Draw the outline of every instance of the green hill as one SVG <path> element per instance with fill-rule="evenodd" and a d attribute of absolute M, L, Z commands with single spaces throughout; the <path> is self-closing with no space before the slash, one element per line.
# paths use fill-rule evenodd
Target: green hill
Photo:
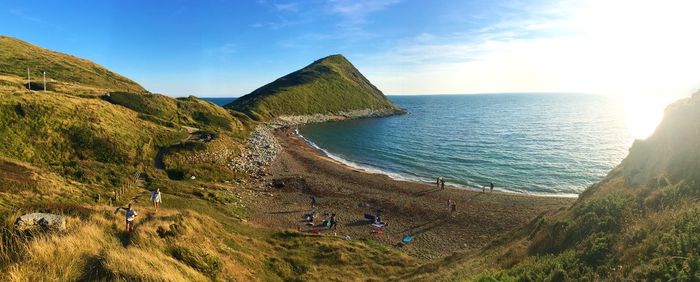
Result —
<path fill-rule="evenodd" d="M 336 114 L 349 111 L 366 109 L 391 112 L 401 112 L 398 108 L 385 97 L 382 92 L 373 85 L 342 55 L 333 55 L 318 60 L 300 70 L 293 72 L 257 89 L 251 93 L 237 99 L 225 107 L 247 114 L 257 120 L 267 120 L 278 116 L 323 114 Z"/>
<path fill-rule="evenodd" d="M 174 99 L 163 95 L 135 92 L 130 81 L 106 70 L 90 71 L 85 69 L 100 67 L 93 63 L 43 49 L 17 40 L 3 37 L 0 52 L 0 202 L 0 272 L 7 281 L 255 281 L 344 280 L 350 272 L 357 279 L 391 279 L 417 263 L 416 259 L 390 247 L 372 241 L 348 240 L 338 237 L 321 237 L 265 228 L 246 221 L 249 201 L 261 196 L 236 183 L 247 180 L 245 175 L 238 175 L 229 168 L 230 160 L 238 155 L 253 125 L 248 117 L 194 97 Z M 46 212 L 66 216 L 66 231 L 58 233 L 25 233 L 14 229 L 13 222 L 20 214 Z M 47 91 L 26 91 L 22 77 L 22 61 L 62 70 L 62 82 L 57 82 Z M 138 228 L 130 235 L 123 231 L 123 214 L 117 216 L 111 211 L 132 201 L 140 212 Z M 156 214 L 147 208 L 149 193 L 156 187 L 162 190 L 164 206 Z M 111 78 L 120 78 L 121 84 L 110 85 Z M 16 63 L 8 64 L 5 58 L 11 58 Z"/>
<path fill-rule="evenodd" d="M 56 91 L 74 94 L 90 94 L 95 93 L 102 94 L 107 91 L 121 91 L 142 92 L 146 90 L 135 82 L 90 61 L 39 47 L 15 38 L 0 35 L 0 82 L 0 86 L 20 88 L 26 88 L 28 68 L 32 81 L 32 89 L 43 90 L 43 84 L 40 83 L 44 71 L 47 75 L 48 88 Z"/>
<path fill-rule="evenodd" d="M 681 100 L 667 107 L 664 118 L 653 135 L 645 140 L 636 140 L 628 156 L 600 182 L 588 188 L 574 205 L 553 216 L 541 216 L 530 223 L 527 227 L 502 237 L 477 254 L 458 253 L 444 260 L 424 265 L 408 277 L 415 279 L 461 280 L 467 277 L 480 281 L 590 281 L 601 280 L 620 281 L 627 280 L 668 281 L 673 280 L 696 281 L 700 275 L 700 146 L 700 94 Z"/>

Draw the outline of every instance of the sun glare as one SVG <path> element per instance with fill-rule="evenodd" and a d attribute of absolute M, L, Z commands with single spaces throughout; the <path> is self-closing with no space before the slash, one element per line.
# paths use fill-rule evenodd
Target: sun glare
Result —
<path fill-rule="evenodd" d="M 625 116 L 625 120 L 628 132 L 634 139 L 645 139 L 651 135 L 659 124 L 663 117 L 665 107 L 667 106 L 670 101 L 661 97 L 628 97 L 624 99 Z"/>

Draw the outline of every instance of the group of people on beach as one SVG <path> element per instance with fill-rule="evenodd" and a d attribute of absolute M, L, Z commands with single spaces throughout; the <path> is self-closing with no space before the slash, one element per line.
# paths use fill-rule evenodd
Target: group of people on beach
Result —
<path fill-rule="evenodd" d="M 444 189 L 445 187 L 445 181 L 443 177 L 438 177 L 436 181 L 436 184 L 438 188 Z"/>
<path fill-rule="evenodd" d="M 445 182 L 444 178 L 440 176 L 436 178 L 436 185 L 438 188 L 445 189 Z M 489 183 L 490 192 L 493 192 L 494 188 L 494 183 L 492 182 Z M 481 185 L 482 191 L 483 192 L 485 192 L 487 186 L 485 185 Z M 469 186 L 469 184 L 466 185 Z"/>
<path fill-rule="evenodd" d="M 314 224 L 316 218 L 319 214 L 317 211 L 318 206 L 318 202 L 317 197 L 313 195 L 309 197 L 310 208 L 311 206 L 311 212 L 305 215 L 304 217 L 306 221 L 310 228 L 303 228 L 299 227 L 299 231 L 310 231 L 314 233 L 318 232 L 320 227 L 323 229 L 333 230 L 337 230 L 338 219 L 336 213 L 325 213 L 327 218 L 319 225 Z M 369 220 L 371 224 L 375 229 L 372 233 L 375 234 L 381 234 L 381 229 L 388 224 L 382 220 L 383 211 L 381 209 L 377 209 L 374 214 L 365 214 L 365 218 Z"/>
<path fill-rule="evenodd" d="M 132 203 L 128 203 L 127 207 L 118 207 L 114 212 L 115 214 L 122 210 L 126 211 L 125 215 L 126 225 L 126 231 L 129 233 L 133 232 L 134 228 L 134 222 L 138 214 L 134 208 L 132 207 Z M 150 199 L 152 203 L 153 207 L 156 213 L 162 201 L 162 195 L 160 191 L 160 188 L 156 188 L 155 190 L 151 192 L 151 196 Z"/>
<path fill-rule="evenodd" d="M 318 213 L 317 212 L 317 200 L 316 196 L 311 195 L 313 196 L 308 197 L 310 198 L 310 204 L 312 212 L 308 215 L 307 216 L 307 222 L 313 225 L 314 218 L 315 218 Z M 322 225 L 327 226 L 329 230 L 330 229 L 336 230 L 337 226 L 337 215 L 334 213 L 330 213 L 330 216 L 325 220 L 324 221 Z"/>

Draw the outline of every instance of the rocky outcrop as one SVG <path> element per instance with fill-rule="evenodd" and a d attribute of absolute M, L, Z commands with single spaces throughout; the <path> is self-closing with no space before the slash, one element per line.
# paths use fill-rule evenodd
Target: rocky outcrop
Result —
<path fill-rule="evenodd" d="M 280 128 L 294 127 L 306 124 L 352 119 L 384 117 L 393 115 L 406 114 L 405 110 L 397 109 L 388 109 L 376 110 L 364 109 L 344 112 L 340 112 L 336 114 L 319 114 L 311 115 L 281 116 L 272 121 L 257 126 L 255 130 L 247 140 L 246 146 L 242 151 L 239 157 L 235 158 L 230 164 L 230 168 L 235 171 L 257 178 L 264 175 L 265 170 L 276 157 L 281 148 L 274 135 L 273 131 Z"/>
<path fill-rule="evenodd" d="M 281 116 L 271 122 L 267 123 L 274 128 L 278 128 L 296 126 L 307 124 L 328 122 L 329 121 L 335 121 L 352 119 L 385 117 L 394 115 L 407 114 L 405 110 L 396 108 L 398 109 L 385 109 L 377 110 L 367 109 L 339 112 L 336 114 L 323 114 L 307 115 L 285 116 Z"/>
<path fill-rule="evenodd" d="M 17 230 L 22 231 L 32 231 L 36 230 L 49 231 L 62 231 L 66 229 L 66 221 L 64 216 L 57 215 L 53 214 L 43 213 L 33 213 L 29 214 L 26 214 L 17 218 L 14 225 Z"/>
<path fill-rule="evenodd" d="M 230 164 L 231 169 L 235 171 L 247 174 L 255 178 L 261 176 L 264 172 L 265 168 L 275 159 L 281 148 L 279 144 L 272 133 L 273 127 L 264 124 L 256 127 L 247 140 L 246 146 L 242 151 L 239 157 L 235 158 Z"/>

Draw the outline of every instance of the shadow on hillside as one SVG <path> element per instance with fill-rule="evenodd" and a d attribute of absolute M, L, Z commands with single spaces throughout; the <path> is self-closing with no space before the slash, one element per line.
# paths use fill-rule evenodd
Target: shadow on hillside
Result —
<path fill-rule="evenodd" d="M 416 192 L 411 195 L 416 196 L 418 197 L 433 193 L 437 192 L 443 189 L 437 188 L 432 188 L 434 189 L 425 190 Z"/>
<path fill-rule="evenodd" d="M 119 231 L 117 234 L 117 236 L 121 242 L 123 247 L 125 248 L 129 246 L 131 242 L 131 236 L 128 232 L 124 231 Z M 137 231 L 132 231 L 135 232 Z"/>
<path fill-rule="evenodd" d="M 288 214 L 304 212 L 303 210 L 294 210 L 292 211 L 280 211 L 270 212 L 267 214 Z"/>
<path fill-rule="evenodd" d="M 370 223 L 370 221 L 368 220 L 357 220 L 346 224 L 345 226 L 349 227 L 353 227 L 369 225 Z"/>
<path fill-rule="evenodd" d="M 75 281 L 103 281 L 112 280 L 113 278 L 110 271 L 106 268 L 105 263 L 104 257 L 100 256 L 91 256 L 86 259 L 85 267 L 81 273 L 83 274 Z"/>
<path fill-rule="evenodd" d="M 425 222 L 414 225 L 407 228 L 400 232 L 401 233 L 408 233 L 408 235 L 412 236 L 416 236 L 431 230 L 444 224 L 449 218 L 434 218 L 436 219 L 429 220 Z"/>

